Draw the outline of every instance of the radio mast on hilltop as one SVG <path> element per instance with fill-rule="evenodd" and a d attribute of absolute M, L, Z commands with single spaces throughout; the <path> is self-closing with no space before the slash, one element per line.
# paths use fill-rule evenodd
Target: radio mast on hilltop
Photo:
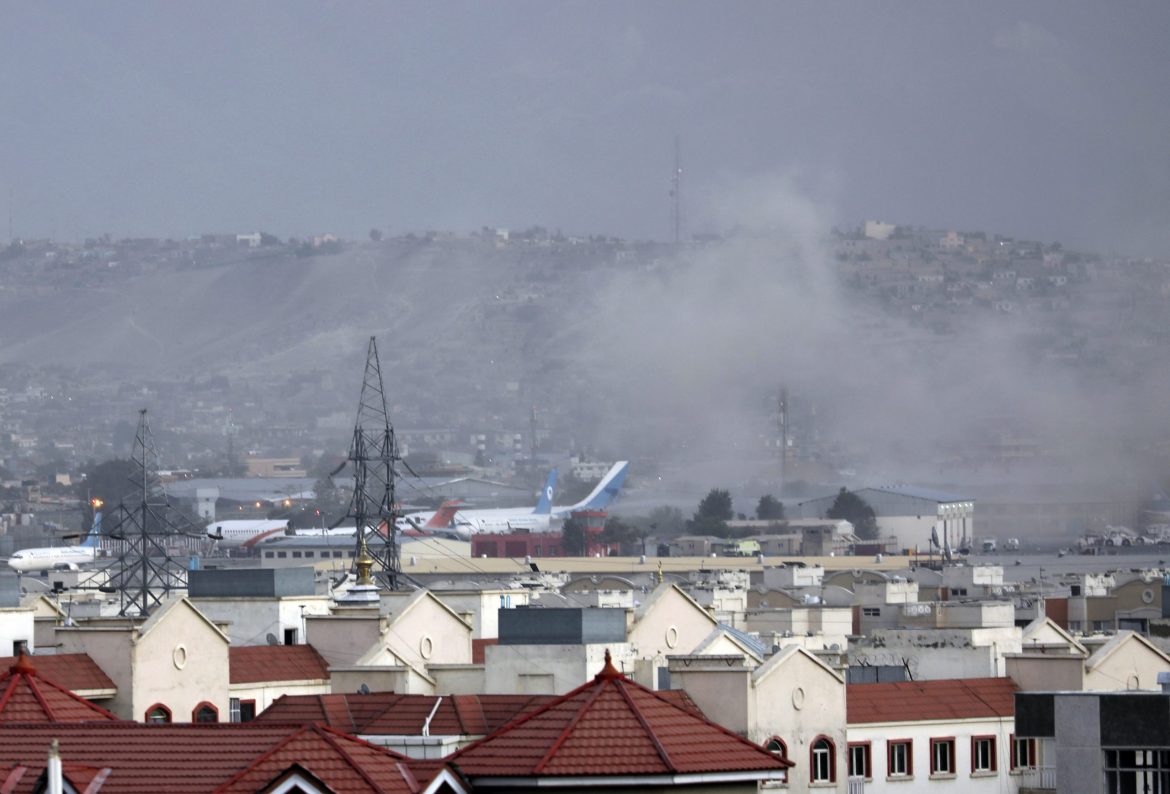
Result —
<path fill-rule="evenodd" d="M 676 247 L 680 244 L 683 232 L 683 210 L 681 194 L 682 188 L 682 172 L 679 137 L 675 135 L 674 167 L 672 176 L 670 193 L 671 201 L 671 217 L 673 237 L 673 242 Z"/>

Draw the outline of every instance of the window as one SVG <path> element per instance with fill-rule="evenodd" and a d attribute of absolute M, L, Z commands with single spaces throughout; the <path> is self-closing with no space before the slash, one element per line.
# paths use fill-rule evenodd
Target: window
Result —
<path fill-rule="evenodd" d="M 239 698 L 229 698 L 229 718 L 231 722 L 236 723 L 240 722 L 240 715 L 241 707 Z"/>
<path fill-rule="evenodd" d="M 778 737 L 772 737 L 765 745 L 766 750 L 782 759 L 787 760 L 787 748 L 785 742 Z"/>
<path fill-rule="evenodd" d="M 861 777 L 867 780 L 872 779 L 871 747 L 869 742 L 863 743 L 852 743 L 848 745 L 849 753 L 849 775 L 855 777 Z"/>
<path fill-rule="evenodd" d="M 192 721 L 198 723 L 214 723 L 218 722 L 218 709 L 212 704 L 205 702 L 198 705 L 192 713 Z"/>
<path fill-rule="evenodd" d="M 1142 749 L 1114 749 L 1105 751 L 1105 767 L 1106 785 L 1105 790 L 1111 794 L 1118 792 L 1155 792 L 1161 794 L 1170 788 L 1170 751 Z"/>
<path fill-rule="evenodd" d="M 312 558 L 315 556 L 315 552 L 311 551 L 305 551 L 304 553 L 304 557 L 307 558 Z"/>
<path fill-rule="evenodd" d="M 264 553 L 264 557 L 270 559 L 274 557 L 274 552 L 272 551 L 265 551 Z"/>
<path fill-rule="evenodd" d="M 255 719 L 256 713 L 256 704 L 255 700 L 240 700 L 240 722 L 249 722 Z"/>
<path fill-rule="evenodd" d="M 1018 738 L 1012 735 L 1011 742 L 1011 766 L 1012 770 L 1021 769 L 1032 769 L 1037 767 L 1035 738 Z"/>
<path fill-rule="evenodd" d="M 825 782 L 835 782 L 835 749 L 833 743 L 827 738 L 822 736 L 813 742 L 810 751 L 810 775 L 812 783 Z"/>
<path fill-rule="evenodd" d="M 292 557 L 295 558 L 302 558 L 302 552 L 300 551 L 293 551 L 292 553 Z"/>
<path fill-rule="evenodd" d="M 334 558 L 342 558 L 343 556 L 343 552 L 341 551 L 333 551 L 332 556 Z"/>
<path fill-rule="evenodd" d="M 277 558 L 280 559 L 287 558 L 287 552 L 283 551 L 278 551 L 277 554 Z"/>
<path fill-rule="evenodd" d="M 18 656 L 28 653 L 28 644 L 27 640 L 20 639 L 22 640 L 14 640 L 12 644 L 12 656 Z"/>
<path fill-rule="evenodd" d="M 172 717 L 170 709 L 161 704 L 157 704 L 146 710 L 145 721 L 148 723 L 172 723 Z"/>
<path fill-rule="evenodd" d="M 996 755 L 996 738 L 992 736 L 976 736 L 971 738 L 971 773 L 982 773 L 993 772 L 997 770 Z"/>
<path fill-rule="evenodd" d="M 955 738 L 945 738 L 943 739 L 931 739 L 930 743 L 931 749 L 931 775 L 951 775 L 955 773 Z"/>
<path fill-rule="evenodd" d="M 880 617 L 881 613 L 880 607 L 863 607 L 861 611 L 863 616 L 872 617 Z"/>
<path fill-rule="evenodd" d="M 907 777 L 913 775 L 912 742 L 908 739 L 888 740 L 887 745 L 887 777 Z"/>

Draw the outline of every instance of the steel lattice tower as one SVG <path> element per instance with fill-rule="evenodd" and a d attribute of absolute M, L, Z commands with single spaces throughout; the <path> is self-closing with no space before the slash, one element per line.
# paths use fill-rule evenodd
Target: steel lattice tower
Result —
<path fill-rule="evenodd" d="M 355 520 L 355 558 L 360 555 L 363 542 L 380 569 L 376 574 L 386 588 L 396 590 L 403 586 L 396 522 L 397 506 L 395 494 L 396 465 L 400 459 L 393 429 L 389 420 L 375 337 L 370 337 L 356 423 L 348 458 L 353 467 L 354 485 L 347 518 Z"/>
<path fill-rule="evenodd" d="M 133 454 L 134 470 L 130 477 L 131 492 L 120 501 L 106 535 L 116 542 L 117 557 L 110 565 L 110 586 L 120 593 L 120 615 L 147 616 L 174 591 L 186 588 L 186 568 L 171 556 L 175 541 L 190 536 L 170 521 L 170 506 L 158 476 L 157 456 L 144 408 L 140 413 Z"/>

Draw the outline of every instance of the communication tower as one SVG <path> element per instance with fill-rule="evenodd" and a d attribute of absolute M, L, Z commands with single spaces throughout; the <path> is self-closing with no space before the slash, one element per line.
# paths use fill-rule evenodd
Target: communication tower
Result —
<path fill-rule="evenodd" d="M 397 505 L 395 492 L 396 464 L 400 461 L 394 431 L 389 420 L 375 337 L 370 337 L 355 427 L 347 459 L 353 470 L 354 486 L 346 518 L 353 518 L 356 528 L 355 560 L 360 555 L 364 547 L 380 569 L 376 574 L 386 588 L 392 590 L 401 589 L 404 584 L 397 535 Z"/>
<path fill-rule="evenodd" d="M 172 511 L 158 475 L 158 459 L 147 420 L 147 410 L 141 409 L 132 458 L 133 468 L 129 479 L 131 488 L 114 510 L 113 520 L 108 523 L 107 538 L 114 541 L 118 556 L 112 563 L 109 584 L 120 596 L 120 614 L 146 617 L 174 591 L 187 588 L 186 567 L 172 555 L 178 544 L 191 545 L 190 538 L 199 536 L 188 526 L 180 527 L 179 523 L 189 523 L 171 515 Z"/>

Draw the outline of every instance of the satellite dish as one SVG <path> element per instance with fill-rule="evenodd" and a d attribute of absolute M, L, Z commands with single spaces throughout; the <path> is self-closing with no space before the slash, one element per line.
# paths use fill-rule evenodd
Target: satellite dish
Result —
<path fill-rule="evenodd" d="M 277 637 L 273 633 L 269 632 L 266 636 L 266 641 L 268 645 L 273 646 L 280 644 Z"/>
<path fill-rule="evenodd" d="M 367 684 L 363 682 L 358 689 L 358 694 L 366 695 L 370 694 L 370 690 Z"/>

